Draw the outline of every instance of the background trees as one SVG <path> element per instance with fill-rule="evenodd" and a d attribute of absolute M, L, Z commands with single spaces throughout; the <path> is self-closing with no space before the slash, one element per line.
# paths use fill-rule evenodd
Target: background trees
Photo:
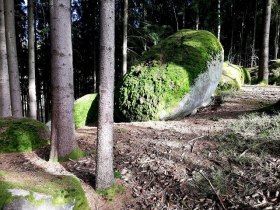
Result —
<path fill-rule="evenodd" d="M 263 32 L 262 25 L 264 0 L 251 0 L 247 1 L 237 0 L 215 0 L 211 1 L 201 0 L 168 0 L 164 2 L 157 0 L 150 1 L 146 0 L 130 0 L 128 4 L 127 45 L 127 70 L 146 51 L 161 40 L 173 33 L 178 29 L 187 28 L 208 30 L 217 35 L 220 24 L 220 39 L 225 51 L 225 59 L 233 63 L 242 65 L 246 67 L 254 67 L 260 65 L 262 36 Z M 72 0 L 72 29 L 73 51 L 74 81 L 74 97 L 78 98 L 88 93 L 97 92 L 99 79 L 98 69 L 99 63 L 100 1 Z M 38 112 L 38 119 L 45 122 L 49 120 L 51 115 L 50 66 L 50 33 L 49 4 L 47 0 L 34 0 L 35 14 L 35 52 L 36 92 Z M 28 15 L 26 2 L 22 0 L 15 1 L 17 45 L 20 83 L 22 92 L 21 96 L 24 114 L 27 115 L 29 97 L 28 88 L 28 43 L 27 39 L 28 29 L 27 19 Z M 115 74 L 117 81 L 122 77 L 124 62 L 123 49 L 125 50 L 124 40 L 125 34 L 124 26 L 125 0 L 115 0 L 116 45 Z M 278 57 L 278 49 L 279 11 L 279 1 L 273 1 L 272 10 L 269 56 L 271 60 Z M 220 10 L 217 8 L 220 1 Z"/>

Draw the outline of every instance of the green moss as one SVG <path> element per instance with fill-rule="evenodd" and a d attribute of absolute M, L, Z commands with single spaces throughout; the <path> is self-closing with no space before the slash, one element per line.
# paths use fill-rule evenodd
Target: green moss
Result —
<path fill-rule="evenodd" d="M 89 206 L 84 192 L 78 179 L 74 176 L 57 176 L 45 177 L 38 173 L 42 180 L 39 184 L 34 182 L 33 180 L 24 180 L 23 182 L 19 182 L 9 181 L 9 176 L 13 176 L 13 172 L 9 172 L 9 175 L 4 177 L 6 179 L 0 178 L 0 210 L 5 205 L 10 203 L 18 197 L 12 197 L 11 193 L 7 190 L 16 188 L 26 190 L 30 192 L 34 192 L 40 193 L 52 196 L 52 203 L 57 206 L 65 205 L 71 202 L 75 201 L 74 210 L 78 210 L 82 209 L 89 210 Z M 32 193 L 30 195 L 26 196 L 27 200 L 31 202 L 35 206 L 40 206 L 45 202 L 42 200 L 35 200 Z"/>
<path fill-rule="evenodd" d="M 118 120 L 127 121 L 136 121 L 159 120 L 159 113 L 163 110 L 172 110 L 190 90 L 190 88 L 194 83 L 198 75 L 206 71 L 208 62 L 221 53 L 223 49 L 221 45 L 214 35 L 206 31 L 182 30 L 167 38 L 154 47 L 141 58 L 128 74 L 126 74 L 120 83 L 115 95 L 116 107 L 116 113 Z"/>
<path fill-rule="evenodd" d="M 112 187 L 104 189 L 101 189 L 97 190 L 97 193 L 103 197 L 105 199 L 111 201 L 113 200 L 115 196 L 124 192 L 125 192 L 125 188 L 121 185 L 116 183 L 112 185 Z"/>
<path fill-rule="evenodd" d="M 6 118 L 0 118 L 0 153 L 26 152 L 32 151 L 43 146 L 48 144 L 48 140 L 44 138 L 46 138 L 46 133 L 48 132 L 48 128 L 44 124 L 39 122 L 35 120 L 24 118 L 20 119 Z"/>
<path fill-rule="evenodd" d="M 72 151 L 71 153 L 64 157 L 61 157 L 57 160 L 60 162 L 62 162 L 70 160 L 77 160 L 86 155 L 81 149 L 77 147 L 77 148 Z"/>
<path fill-rule="evenodd" d="M 89 94 L 82 97 L 77 100 L 76 101 L 74 105 L 74 112 L 75 128 L 79 128 L 86 125 L 97 121 L 98 111 L 98 99 L 97 94 Z"/>

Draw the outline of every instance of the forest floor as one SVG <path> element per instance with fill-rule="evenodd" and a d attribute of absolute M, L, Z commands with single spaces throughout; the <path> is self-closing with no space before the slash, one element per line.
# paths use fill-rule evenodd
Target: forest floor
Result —
<path fill-rule="evenodd" d="M 270 105 L 280 99 L 280 87 L 272 86 L 265 87 L 257 86 L 244 86 L 241 91 L 221 98 L 211 105 L 200 110 L 197 114 L 177 121 L 118 123 L 114 125 L 114 161 L 116 181 L 124 186 L 126 190 L 111 201 L 106 200 L 95 193 L 93 189 L 95 176 L 95 158 L 96 138 L 97 130 L 95 126 L 89 126 L 78 129 L 75 135 L 82 150 L 87 151 L 89 155 L 77 161 L 70 160 L 62 164 L 64 168 L 58 168 L 62 171 L 66 170 L 74 174 L 81 179 L 92 209 L 110 210 L 129 209 L 280 209 L 280 115 L 273 113 L 267 114 L 255 113 L 254 110 Z M 17 154 L 0 156 L 1 168 L 15 168 L 23 172 L 35 170 L 34 163 L 39 161 L 43 166 L 43 159 L 47 159 L 49 148 L 45 148 L 35 153 L 24 154 L 24 159 L 17 158 Z"/>

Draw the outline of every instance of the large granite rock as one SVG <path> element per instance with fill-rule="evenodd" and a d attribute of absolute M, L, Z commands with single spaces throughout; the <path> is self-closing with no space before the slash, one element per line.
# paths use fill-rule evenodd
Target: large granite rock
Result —
<path fill-rule="evenodd" d="M 181 30 L 164 40 L 154 47 L 141 58 L 137 65 L 135 65 L 119 84 L 116 93 L 116 104 L 115 109 L 118 120 L 123 121 L 169 120 L 183 117 L 192 113 L 199 107 L 209 103 L 221 77 L 224 51 L 221 45 L 214 35 L 207 31 Z"/>
<path fill-rule="evenodd" d="M 7 210 L 79 210 L 81 209 L 85 210 L 89 210 L 89 206 L 84 192 L 79 181 L 75 176 L 69 175 L 53 175 L 43 172 L 34 172 L 31 177 L 27 172 L 24 176 L 18 176 L 17 172 L 7 171 L 0 171 L 0 209 Z"/>
<path fill-rule="evenodd" d="M 96 94 L 88 94 L 76 100 L 74 104 L 74 116 L 75 128 L 79 128 L 81 127 L 97 121 L 98 111 L 98 95 Z"/>

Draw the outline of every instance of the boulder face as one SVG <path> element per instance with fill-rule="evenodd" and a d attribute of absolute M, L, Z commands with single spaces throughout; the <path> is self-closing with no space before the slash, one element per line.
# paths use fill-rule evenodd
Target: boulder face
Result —
<path fill-rule="evenodd" d="M 213 34 L 207 31 L 197 31 L 185 29 L 177 32 L 150 49 L 139 61 L 124 77 L 116 91 L 116 111 L 117 119 L 121 121 L 137 121 L 160 120 L 170 120 L 184 117 L 192 113 L 199 107 L 209 103 L 221 76 L 223 60 L 223 49 L 220 43 Z"/>

